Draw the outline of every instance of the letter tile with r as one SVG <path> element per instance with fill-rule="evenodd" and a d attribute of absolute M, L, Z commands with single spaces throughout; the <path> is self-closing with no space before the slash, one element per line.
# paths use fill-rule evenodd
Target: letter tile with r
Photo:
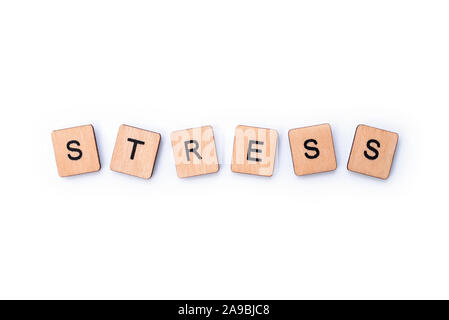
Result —
<path fill-rule="evenodd" d="M 178 177 L 182 178 L 195 176 L 218 172 L 219 168 L 215 144 L 213 130 L 211 126 L 205 126 L 201 127 L 176 131 L 171 133 L 171 139 L 174 155 L 176 169 Z"/>

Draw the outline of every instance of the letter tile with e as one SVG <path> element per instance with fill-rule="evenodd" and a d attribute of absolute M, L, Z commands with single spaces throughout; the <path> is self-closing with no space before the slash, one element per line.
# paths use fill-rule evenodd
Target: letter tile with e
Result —
<path fill-rule="evenodd" d="M 356 130 L 350 155 L 348 162 L 347 169 L 351 171 L 383 179 L 387 179 L 390 173 L 391 168 L 398 140 L 398 134 L 394 132 L 384 130 L 364 125 L 359 125 Z"/>
<path fill-rule="evenodd" d="M 231 169 L 233 172 L 265 176 L 272 176 L 274 168 L 274 163 L 275 159 L 278 134 L 276 130 L 264 128 L 246 126 L 238 125 L 235 130 L 235 135 L 232 161 L 231 165 Z"/>
<path fill-rule="evenodd" d="M 154 132 L 125 125 L 121 125 L 119 129 L 114 149 L 110 166 L 111 170 L 146 179 L 149 179 L 152 175 L 160 142 L 161 137 L 159 133 Z"/>
<path fill-rule="evenodd" d="M 94 129 L 92 125 L 85 125 L 64 129 L 56 130 L 52 132 L 52 139 L 54 151 L 58 172 L 61 177 L 71 176 L 86 173 L 98 171 L 101 167 L 96 142 Z"/>
<path fill-rule="evenodd" d="M 212 126 L 204 126 L 201 127 L 175 131 L 171 133 L 171 139 L 174 155 L 176 169 L 178 177 L 182 178 L 214 173 L 218 172 L 219 168 Z"/>
<path fill-rule="evenodd" d="M 337 166 L 332 135 L 331 125 L 327 124 L 321 124 L 307 127 L 292 129 L 289 132 L 289 138 L 291 150 L 294 169 L 295 174 L 299 176 L 336 170 Z"/>

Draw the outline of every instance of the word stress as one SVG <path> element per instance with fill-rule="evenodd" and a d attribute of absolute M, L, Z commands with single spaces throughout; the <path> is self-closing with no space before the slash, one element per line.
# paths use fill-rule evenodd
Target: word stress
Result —
<path fill-rule="evenodd" d="M 337 167 L 331 124 L 320 124 L 288 130 L 288 136 L 294 172 L 298 176 L 334 171 Z M 382 179 L 389 177 L 398 141 L 397 133 L 360 124 L 356 129 L 347 166 L 347 170 Z M 235 130 L 231 167 L 231 172 L 269 177 L 273 175 L 278 141 L 278 133 L 275 129 L 238 125 Z M 122 124 L 118 131 L 110 165 L 112 171 L 147 179 L 151 178 L 158 153 L 161 137 L 159 133 Z M 171 133 L 171 143 L 178 177 L 183 178 L 216 173 L 220 169 L 212 126 L 201 127 L 179 130 Z M 61 178 L 100 170 L 100 162 L 93 125 L 84 125 L 71 128 L 56 130 L 51 133 L 58 172 Z"/>

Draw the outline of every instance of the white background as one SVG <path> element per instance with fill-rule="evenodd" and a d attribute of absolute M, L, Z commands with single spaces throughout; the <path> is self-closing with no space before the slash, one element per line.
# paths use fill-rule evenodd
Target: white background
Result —
<path fill-rule="evenodd" d="M 449 298 L 449 222 L 447 199 L 449 76 L 449 5 L 447 1 L 65 1 L 4 1 L 0 2 L 0 105 L 1 109 L 0 298 Z M 346 164 L 356 126 L 361 123 L 399 132 L 399 143 L 390 179 L 384 181 L 346 171 Z M 287 135 L 288 129 L 327 122 L 332 125 L 338 165 L 336 172 L 300 177 L 294 176 Z M 118 127 L 122 123 L 160 132 L 162 139 L 153 178 L 145 180 L 109 171 L 109 165 Z M 274 175 L 270 178 L 242 175 L 230 172 L 234 127 L 239 124 L 276 128 L 280 134 Z M 171 131 L 203 125 L 213 125 L 221 168 L 217 174 L 181 180 L 176 174 L 169 136 Z M 50 136 L 51 130 L 92 123 L 96 131 L 102 169 L 96 173 L 67 178 L 58 177 Z"/>

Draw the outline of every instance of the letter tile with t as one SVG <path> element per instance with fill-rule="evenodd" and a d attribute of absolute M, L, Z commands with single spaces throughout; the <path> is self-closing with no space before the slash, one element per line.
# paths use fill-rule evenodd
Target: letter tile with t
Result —
<path fill-rule="evenodd" d="M 235 134 L 233 154 L 231 168 L 232 172 L 266 176 L 272 176 L 274 167 L 278 134 L 276 130 L 264 128 L 245 126 L 240 125 L 236 127 Z"/>
<path fill-rule="evenodd" d="M 398 140 L 398 134 L 396 133 L 376 128 L 364 125 L 359 125 L 356 130 L 350 155 L 348 162 L 347 169 L 351 171 L 383 179 L 387 179 L 390 173 L 391 168 Z"/>
<path fill-rule="evenodd" d="M 201 127 L 176 131 L 171 133 L 171 139 L 174 155 L 176 169 L 178 177 L 182 178 L 195 176 L 218 172 L 219 168 L 215 144 L 213 130 L 211 126 L 205 126 Z"/>
<path fill-rule="evenodd" d="M 125 125 L 121 125 L 119 129 L 114 149 L 110 166 L 111 170 L 143 178 L 148 180 L 152 175 L 161 138 L 159 133 L 154 132 Z"/>
<path fill-rule="evenodd" d="M 69 176 L 92 172 L 100 170 L 100 163 L 93 125 L 84 125 L 71 128 L 56 130 L 52 132 L 52 139 L 56 161 L 58 172 L 61 177 Z"/>

